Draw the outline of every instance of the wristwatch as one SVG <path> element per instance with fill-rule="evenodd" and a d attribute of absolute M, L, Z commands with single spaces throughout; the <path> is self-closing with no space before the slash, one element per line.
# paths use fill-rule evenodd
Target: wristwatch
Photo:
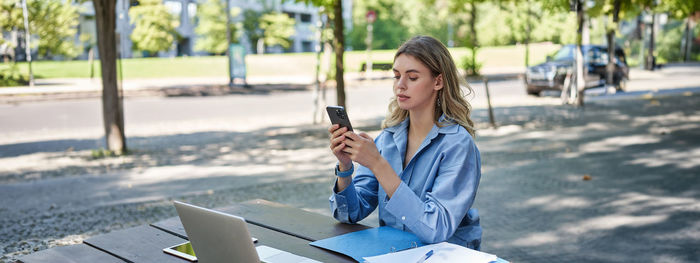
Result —
<path fill-rule="evenodd" d="M 339 164 L 336 164 L 335 169 L 335 175 L 342 178 L 347 177 L 352 175 L 354 171 L 354 165 L 351 164 L 351 168 L 346 171 L 342 171 L 342 173 L 339 169 Z"/>

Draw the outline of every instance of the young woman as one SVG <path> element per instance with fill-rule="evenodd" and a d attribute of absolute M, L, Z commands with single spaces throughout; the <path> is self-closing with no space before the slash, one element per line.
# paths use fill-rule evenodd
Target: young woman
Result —
<path fill-rule="evenodd" d="M 435 38 L 424 36 L 416 36 L 404 43 L 395 54 L 393 68 L 395 77 L 393 89 L 395 95 L 389 106 L 387 117 L 382 124 L 383 131 L 374 140 L 365 133 L 357 134 L 333 124 L 328 130 L 331 135 L 330 147 L 338 160 L 335 171 L 337 178 L 330 200 L 330 206 L 334 217 L 341 222 L 354 223 L 363 219 L 379 206 L 379 224 L 415 233 L 425 244 L 446 241 L 474 249 L 480 249 L 481 231 L 477 210 L 472 208 L 480 179 L 480 154 L 473 140 L 474 125 L 470 117 L 471 106 L 464 98 L 460 85 L 460 78 L 455 65 L 446 47 Z M 470 93 L 471 88 L 465 85 Z M 359 164 L 355 168 L 353 162 Z"/>

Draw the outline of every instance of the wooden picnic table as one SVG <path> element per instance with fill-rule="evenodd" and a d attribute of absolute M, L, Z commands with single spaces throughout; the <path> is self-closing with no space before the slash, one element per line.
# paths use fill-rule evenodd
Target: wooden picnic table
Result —
<path fill-rule="evenodd" d="M 365 225 L 357 224 L 353 225 L 341 223 L 332 218 L 281 204 L 264 200 L 256 199 L 237 204 L 232 206 L 214 209 L 245 218 L 251 235 L 259 240 L 256 245 L 264 245 L 323 262 L 356 262 L 351 258 L 341 254 L 322 249 L 309 245 L 310 242 L 352 232 L 371 228 Z M 92 237 L 77 245 L 58 247 L 41 251 L 21 257 L 19 261 L 24 263 L 45 262 L 165 262 L 184 263 L 189 261 L 164 253 L 161 249 L 185 242 L 188 238 L 178 217 L 172 217 L 155 223 L 117 231 Z"/>

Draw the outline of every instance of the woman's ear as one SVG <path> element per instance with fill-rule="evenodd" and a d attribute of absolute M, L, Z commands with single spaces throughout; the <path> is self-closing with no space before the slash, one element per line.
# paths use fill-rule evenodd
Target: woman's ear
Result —
<path fill-rule="evenodd" d="M 434 90 L 436 90 L 437 91 L 442 89 L 444 85 L 443 76 L 444 75 L 440 74 L 435 78 L 435 83 Z"/>

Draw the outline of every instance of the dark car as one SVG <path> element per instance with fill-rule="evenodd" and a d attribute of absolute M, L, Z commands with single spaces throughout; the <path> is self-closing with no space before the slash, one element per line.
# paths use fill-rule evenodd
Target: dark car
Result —
<path fill-rule="evenodd" d="M 565 45 L 553 56 L 547 56 L 547 62 L 534 66 L 528 67 L 525 77 L 526 90 L 528 94 L 539 96 L 543 90 L 557 90 L 561 92 L 567 72 L 573 72 L 575 45 Z M 584 70 L 588 70 L 585 76 L 585 89 L 604 86 L 606 78 L 606 68 L 608 60 L 607 46 L 595 45 L 583 45 L 582 50 L 584 61 Z M 629 78 L 629 68 L 626 62 L 624 51 L 618 47 L 615 52 L 615 67 L 613 77 L 613 83 L 618 91 L 624 91 L 626 83 Z"/>

